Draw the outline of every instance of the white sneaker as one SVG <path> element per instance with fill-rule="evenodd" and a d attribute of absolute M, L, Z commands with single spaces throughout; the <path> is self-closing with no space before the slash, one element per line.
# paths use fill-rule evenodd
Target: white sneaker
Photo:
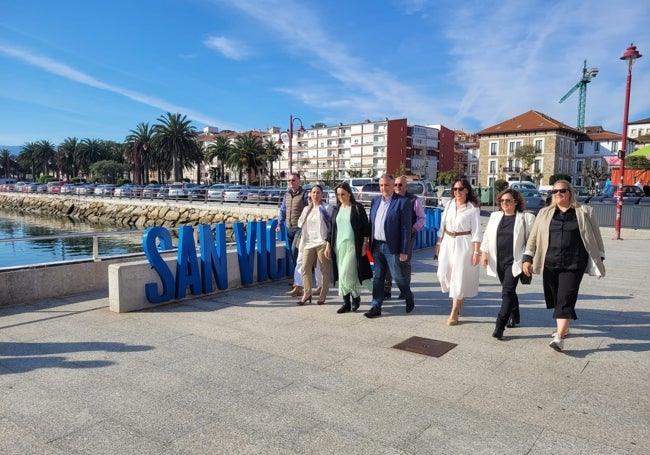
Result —
<path fill-rule="evenodd" d="M 549 346 L 558 352 L 562 352 L 563 349 L 564 339 L 557 335 L 555 335 Z"/>
<path fill-rule="evenodd" d="M 570 336 L 570 332 L 566 332 L 562 337 L 562 338 L 566 338 Z M 552 339 L 553 338 L 557 335 L 557 332 L 553 332 L 551 335 Z"/>

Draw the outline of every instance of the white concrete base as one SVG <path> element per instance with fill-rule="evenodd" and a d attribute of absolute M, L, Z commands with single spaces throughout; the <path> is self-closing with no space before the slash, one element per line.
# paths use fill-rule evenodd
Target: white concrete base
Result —
<path fill-rule="evenodd" d="M 157 272 L 152 267 L 147 259 L 133 262 L 110 265 L 108 269 L 109 307 L 110 311 L 121 313 L 152 308 L 156 306 L 199 297 L 191 294 L 188 287 L 186 298 L 181 299 L 173 299 L 164 303 L 154 304 L 148 301 L 145 292 L 145 283 L 158 283 L 160 292 L 162 292 L 162 286 Z M 237 251 L 227 251 L 228 277 L 228 290 L 242 287 Z M 174 275 L 176 268 L 176 253 L 162 256 Z M 283 258 L 285 251 L 284 245 L 276 245 L 276 252 L 277 258 Z M 253 272 L 253 283 L 257 283 L 257 260 Z M 213 277 L 213 293 L 223 292 L 217 288 L 216 282 Z"/>

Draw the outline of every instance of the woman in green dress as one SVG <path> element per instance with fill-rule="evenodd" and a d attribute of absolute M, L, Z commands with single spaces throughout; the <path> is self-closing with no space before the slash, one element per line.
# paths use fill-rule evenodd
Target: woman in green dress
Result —
<path fill-rule="evenodd" d="M 356 201 L 348 183 L 344 182 L 336 186 L 337 204 L 332 213 L 332 227 L 330 233 L 330 240 L 326 247 L 325 256 L 332 258 L 333 271 L 332 276 L 333 283 L 338 282 L 338 294 L 343 297 L 344 304 L 338 309 L 336 313 L 344 313 L 358 310 L 360 303 L 360 292 L 364 284 L 369 287 L 373 274 L 367 254 L 370 232 L 370 226 L 367 214 L 364 207 Z"/>

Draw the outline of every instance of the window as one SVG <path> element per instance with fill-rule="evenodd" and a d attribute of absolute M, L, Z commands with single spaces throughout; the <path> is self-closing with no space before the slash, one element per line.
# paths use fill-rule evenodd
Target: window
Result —
<path fill-rule="evenodd" d="M 616 155 L 619 150 L 618 145 L 618 141 L 612 141 L 611 152 Z"/>
<path fill-rule="evenodd" d="M 498 151 L 498 143 L 496 142 L 492 142 L 489 144 L 490 150 L 490 155 L 493 156 L 497 155 Z"/>
<path fill-rule="evenodd" d="M 595 152 L 599 152 L 600 148 L 600 142 L 595 142 L 594 145 L 594 150 Z"/>
<path fill-rule="evenodd" d="M 489 163 L 489 172 L 490 174 L 494 174 L 496 173 L 497 161 L 495 160 L 490 160 Z"/>
<path fill-rule="evenodd" d="M 577 162 L 576 160 L 576 172 L 578 173 L 582 173 L 583 169 L 583 162 L 582 160 L 578 160 Z"/>
<path fill-rule="evenodd" d="M 585 143 L 582 142 L 578 143 L 578 149 L 577 153 L 580 154 L 584 154 L 584 144 Z"/>
<path fill-rule="evenodd" d="M 509 154 L 512 154 L 516 152 L 522 145 L 522 141 L 510 141 L 509 144 Z"/>
<path fill-rule="evenodd" d="M 536 172 L 540 172 L 541 170 L 541 161 L 540 159 L 536 159 L 533 164 L 533 170 Z"/>
<path fill-rule="evenodd" d="M 543 150 L 543 140 L 541 139 L 536 139 L 534 142 L 534 146 L 535 150 L 540 152 L 540 154 Z"/>

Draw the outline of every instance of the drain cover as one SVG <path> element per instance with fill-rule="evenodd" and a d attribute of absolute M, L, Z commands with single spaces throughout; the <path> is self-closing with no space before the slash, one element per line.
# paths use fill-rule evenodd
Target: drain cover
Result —
<path fill-rule="evenodd" d="M 456 346 L 457 344 L 431 339 L 421 337 L 413 336 L 393 346 L 394 348 L 424 355 L 436 357 L 440 357 Z"/>

